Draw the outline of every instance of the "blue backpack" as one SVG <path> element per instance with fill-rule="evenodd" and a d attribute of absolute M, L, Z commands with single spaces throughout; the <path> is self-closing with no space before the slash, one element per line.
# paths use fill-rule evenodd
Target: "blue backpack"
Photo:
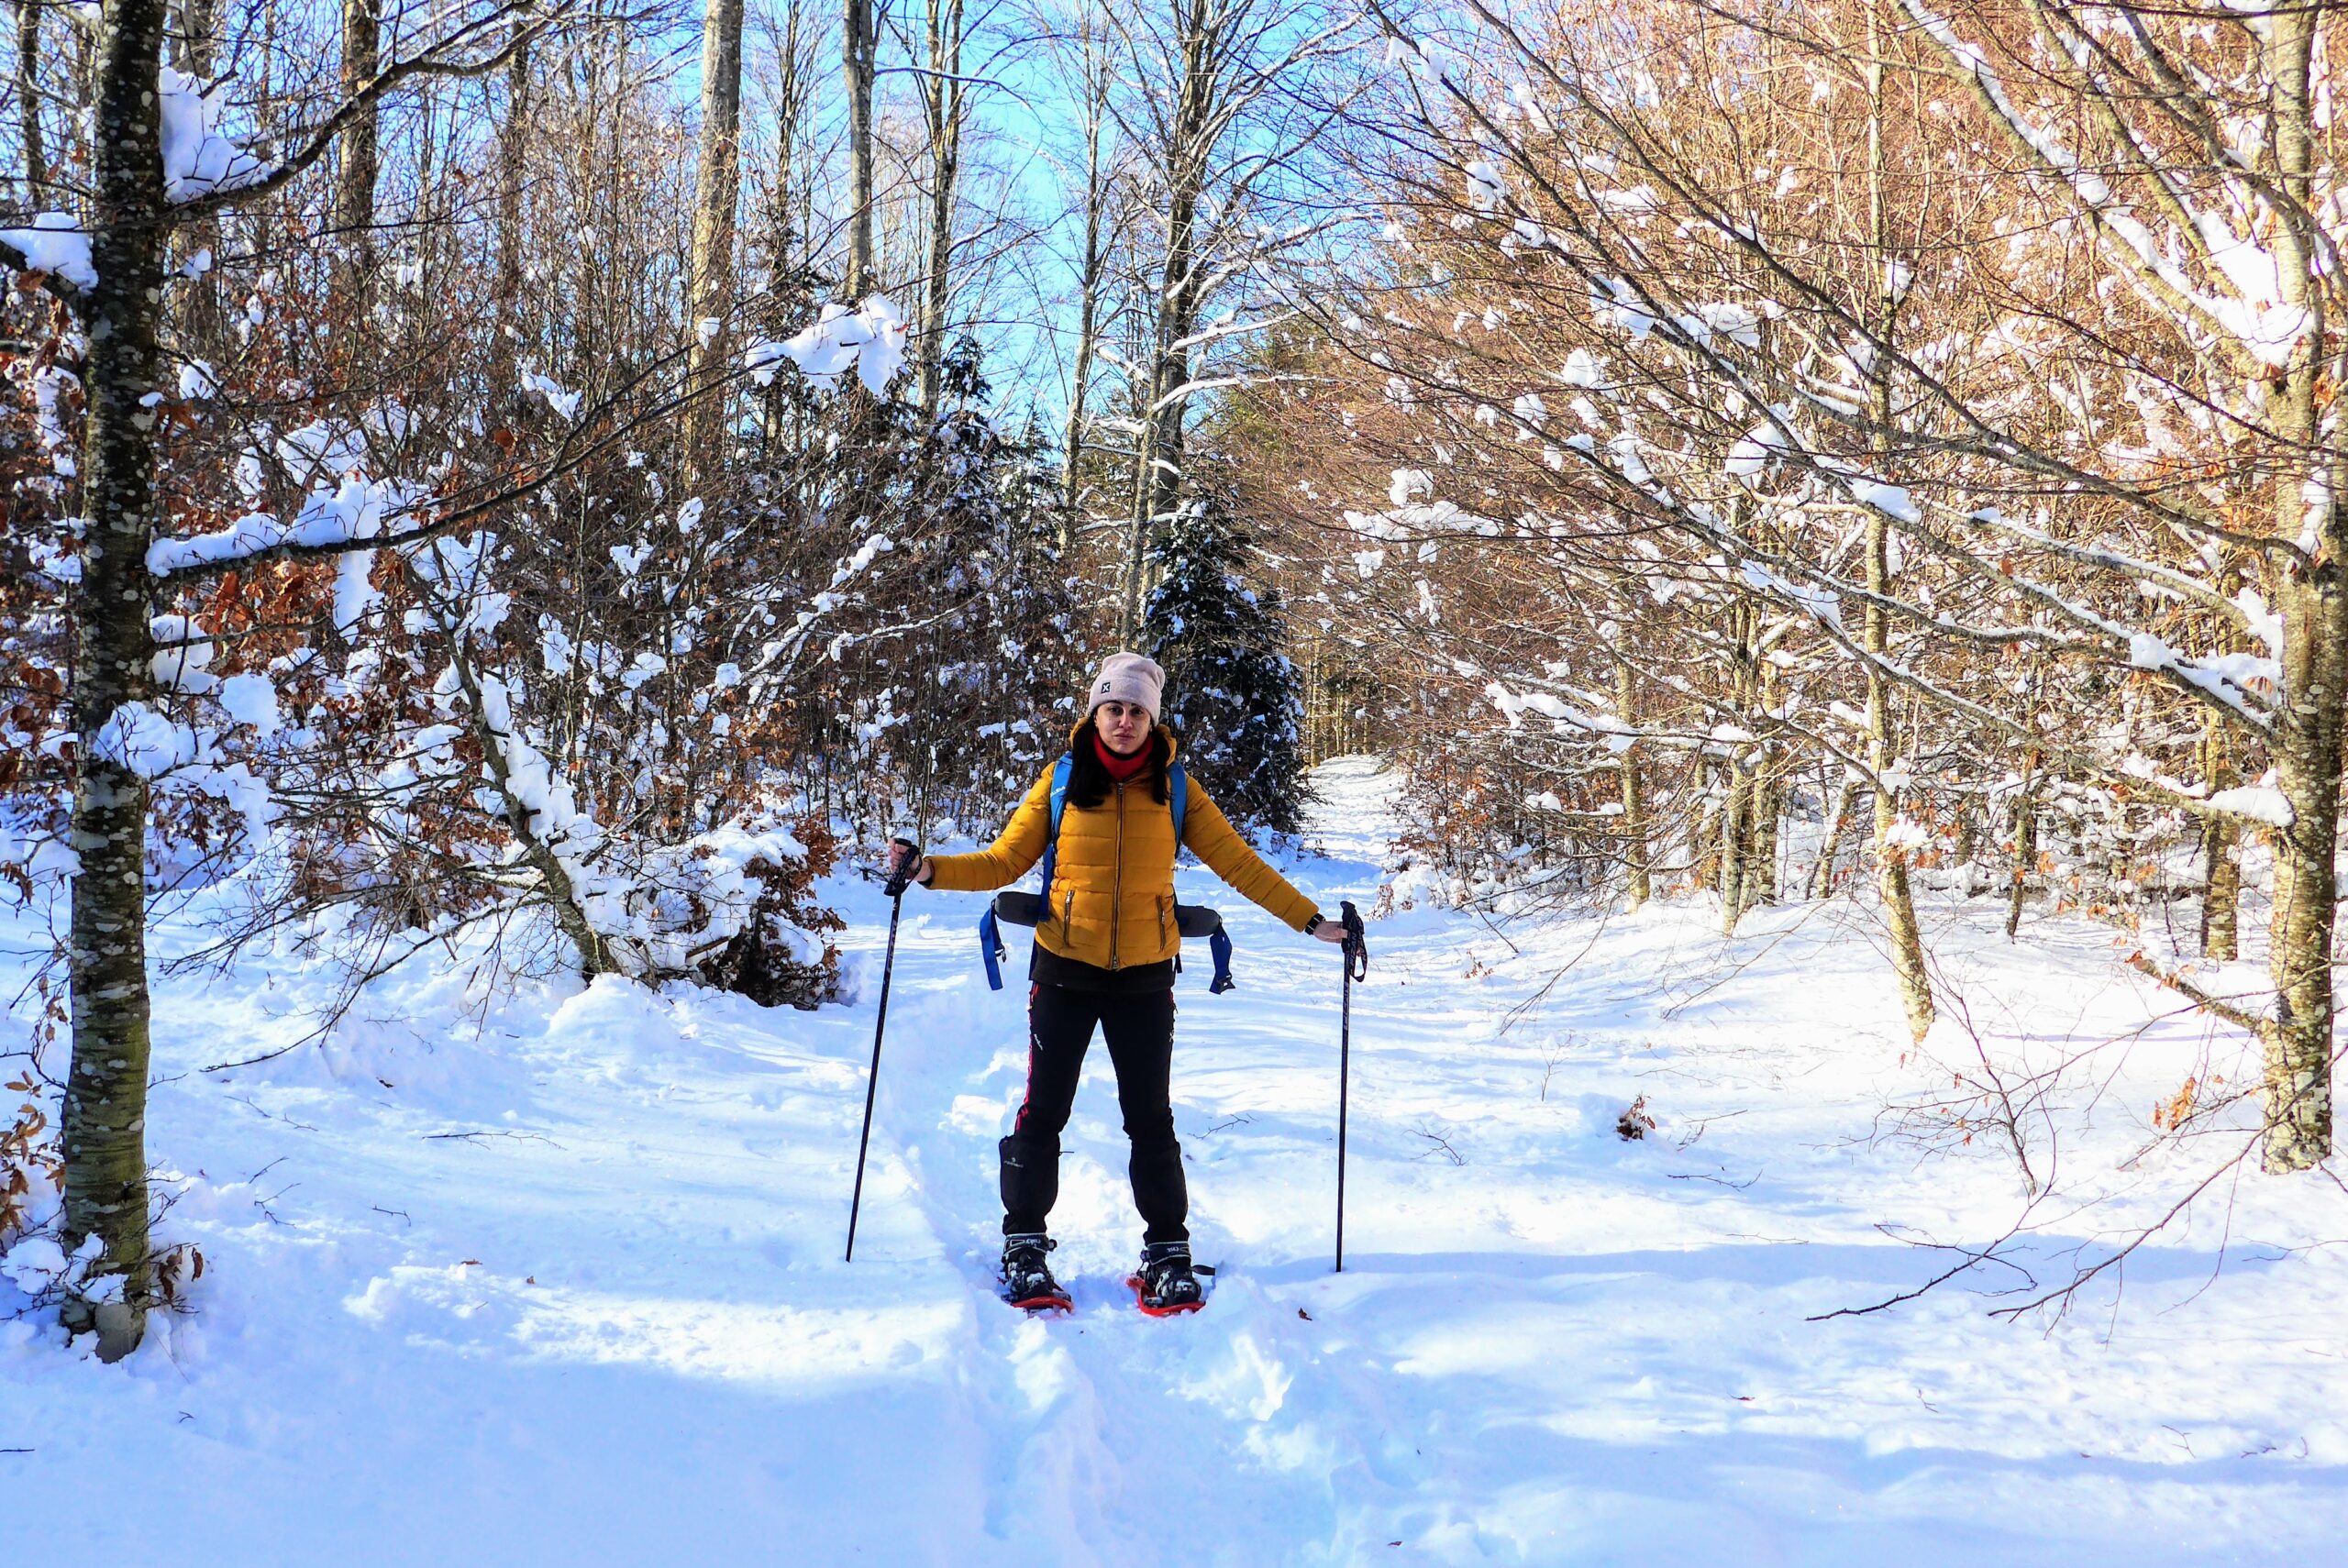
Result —
<path fill-rule="evenodd" d="M 999 929 L 1002 922 L 1030 926 L 1040 923 L 1054 878 L 1058 845 L 1074 760 L 1072 756 L 1063 756 L 1054 766 L 1049 794 L 1049 824 L 1047 841 L 1040 864 L 1042 894 L 1004 893 L 991 900 L 979 925 L 981 952 L 990 988 L 1002 990 L 1001 961 L 1009 955 Z M 1235 987 L 1230 969 L 1232 944 L 1216 911 L 1199 906 L 1178 905 L 1174 907 L 1180 936 L 1207 936 L 1214 966 L 1210 994 L 1219 994 Z M 1168 767 L 1168 788 L 1178 856 L 1182 844 L 1187 812 L 1187 775 L 1182 764 L 1177 760 Z"/>

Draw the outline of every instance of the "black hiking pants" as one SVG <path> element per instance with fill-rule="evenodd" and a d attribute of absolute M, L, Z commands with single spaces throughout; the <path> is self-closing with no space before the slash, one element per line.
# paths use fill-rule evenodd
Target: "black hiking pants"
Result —
<path fill-rule="evenodd" d="M 1001 1186 L 1006 1234 L 1043 1232 L 1057 1197 L 1059 1136 L 1069 1116 L 1082 1063 L 1097 1023 L 1106 1042 L 1115 1074 L 1125 1132 L 1131 1143 L 1130 1179 L 1147 1242 L 1187 1241 L 1187 1189 L 1170 1104 L 1170 1055 L 1176 1008 L 1172 991 L 1117 992 L 1080 990 L 1038 982 L 1031 987 L 1029 1068 L 1026 1093 L 1011 1134 L 1001 1141 Z"/>

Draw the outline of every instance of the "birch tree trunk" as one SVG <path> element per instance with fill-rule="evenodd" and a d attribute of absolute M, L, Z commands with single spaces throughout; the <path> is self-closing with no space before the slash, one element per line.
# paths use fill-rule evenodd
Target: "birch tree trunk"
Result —
<path fill-rule="evenodd" d="M 145 556 L 156 530 L 155 410 L 146 400 L 159 390 L 158 322 L 163 296 L 163 247 L 168 228 L 161 155 L 159 72 L 167 12 L 166 0 L 116 0 L 106 6 L 98 42 L 91 230 L 95 287 L 88 292 L 83 575 L 73 591 L 75 779 L 70 840 L 81 861 L 72 883 L 70 959 L 72 1056 L 63 1109 L 64 1241 L 69 1250 L 95 1236 L 104 1247 L 94 1274 L 120 1283 L 117 1299 L 86 1288 L 66 1300 L 62 1320 L 74 1332 L 95 1329 L 101 1359 L 117 1361 L 140 1342 L 151 1289 L 145 1128 L 150 1056 L 150 1009 L 144 943 L 147 784 L 102 737 L 123 707 L 152 695 L 150 582 Z"/>
<path fill-rule="evenodd" d="M 725 328 L 734 288 L 734 258 L 739 184 L 739 145 L 744 0 L 709 0 L 704 20 L 702 72 L 702 117 L 689 291 L 688 401 L 682 425 L 686 490 L 699 495 L 723 469 L 727 402 L 724 382 L 730 337 Z"/>

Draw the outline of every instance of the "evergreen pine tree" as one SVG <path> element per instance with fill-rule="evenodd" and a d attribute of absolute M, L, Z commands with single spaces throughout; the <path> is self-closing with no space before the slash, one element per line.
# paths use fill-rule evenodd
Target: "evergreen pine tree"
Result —
<path fill-rule="evenodd" d="M 1180 743 L 1184 760 L 1236 825 L 1291 835 L 1301 832 L 1307 799 L 1300 730 L 1300 678 L 1283 651 L 1278 596 L 1248 589 L 1236 573 L 1248 536 L 1241 531 L 1224 495 L 1210 492 L 1188 502 L 1151 551 L 1159 581 L 1146 607 L 1146 652 L 1167 670 L 1164 721 Z"/>

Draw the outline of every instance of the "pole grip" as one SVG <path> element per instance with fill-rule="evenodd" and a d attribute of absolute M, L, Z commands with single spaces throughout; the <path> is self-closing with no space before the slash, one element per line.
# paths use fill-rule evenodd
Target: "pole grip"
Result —
<path fill-rule="evenodd" d="M 896 857 L 897 863 L 884 885 L 884 893 L 892 899 L 900 899 L 910 886 L 922 856 L 920 847 L 912 841 L 900 835 L 891 839 L 892 848 L 906 852 Z"/>

